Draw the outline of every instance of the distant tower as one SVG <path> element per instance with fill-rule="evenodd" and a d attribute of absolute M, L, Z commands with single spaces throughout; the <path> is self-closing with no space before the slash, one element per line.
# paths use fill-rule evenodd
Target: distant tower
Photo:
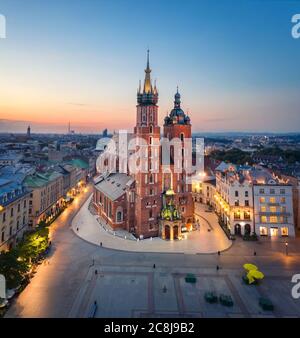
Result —
<path fill-rule="evenodd" d="M 69 120 L 68 127 L 68 134 L 71 134 L 71 127 L 70 122 Z"/>
<path fill-rule="evenodd" d="M 30 139 L 31 135 L 31 128 L 32 127 L 28 126 L 27 131 L 27 138 Z"/>
<path fill-rule="evenodd" d="M 107 128 L 103 130 L 102 137 L 108 137 L 108 129 Z"/>

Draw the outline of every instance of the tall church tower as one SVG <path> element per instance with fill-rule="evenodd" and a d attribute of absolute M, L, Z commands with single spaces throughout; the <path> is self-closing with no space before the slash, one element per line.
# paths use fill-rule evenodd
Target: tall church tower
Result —
<path fill-rule="evenodd" d="M 151 80 L 151 72 L 149 58 L 149 49 L 147 55 L 147 65 L 145 71 L 145 78 L 143 88 L 141 88 L 141 82 L 137 94 L 137 106 L 136 125 L 134 129 L 135 136 L 142 140 L 137 142 L 136 149 L 141 155 L 141 161 L 137 164 L 141 167 L 135 175 L 136 186 L 135 229 L 136 235 L 142 238 L 146 238 L 158 236 L 159 228 L 159 218 L 161 207 L 161 193 L 160 189 L 161 185 L 160 160 L 160 128 L 158 124 L 158 92 L 155 83 L 154 87 Z"/>

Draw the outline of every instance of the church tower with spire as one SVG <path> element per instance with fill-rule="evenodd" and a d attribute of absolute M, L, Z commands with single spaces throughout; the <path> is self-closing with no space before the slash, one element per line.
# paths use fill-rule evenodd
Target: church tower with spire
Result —
<path fill-rule="evenodd" d="M 161 208 L 161 199 L 160 192 L 161 183 L 160 160 L 160 128 L 158 124 L 158 91 L 155 82 L 154 87 L 151 78 L 151 73 L 149 57 L 149 49 L 147 52 L 147 65 L 145 71 L 145 77 L 143 87 L 140 85 L 137 94 L 137 105 L 136 124 L 134 131 L 136 137 L 144 140 L 143 144 L 137 144 L 137 151 L 142 152 L 146 161 L 142 161 L 140 169 L 135 176 L 136 186 L 135 230 L 136 235 L 140 237 L 146 238 L 158 236 L 159 228 L 159 216 Z"/>

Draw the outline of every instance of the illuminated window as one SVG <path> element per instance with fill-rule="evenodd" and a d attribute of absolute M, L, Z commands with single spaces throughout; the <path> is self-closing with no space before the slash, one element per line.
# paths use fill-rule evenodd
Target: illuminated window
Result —
<path fill-rule="evenodd" d="M 270 208 L 270 212 L 274 213 L 278 211 L 277 210 L 276 206 L 271 206 Z"/>
<path fill-rule="evenodd" d="M 281 230 L 281 235 L 284 236 L 288 236 L 288 228 L 286 227 L 282 227 Z"/>
<path fill-rule="evenodd" d="M 260 212 L 266 212 L 266 206 L 261 206 L 260 210 L 262 211 Z"/>
<path fill-rule="evenodd" d="M 278 221 L 278 217 L 276 216 L 270 216 L 270 223 L 277 223 Z"/>
<path fill-rule="evenodd" d="M 278 236 L 278 228 L 271 228 L 270 230 L 270 234 L 272 237 L 277 236 Z"/>
<path fill-rule="evenodd" d="M 261 216 L 261 223 L 267 223 L 267 217 L 265 216 Z"/>
<path fill-rule="evenodd" d="M 271 197 L 270 199 L 270 203 L 274 204 L 275 202 L 276 204 L 276 198 L 275 197 Z"/>
<path fill-rule="evenodd" d="M 244 214 L 244 219 L 246 220 L 250 220 L 250 212 L 249 211 L 245 211 Z"/>
<path fill-rule="evenodd" d="M 286 200 L 285 197 L 281 197 L 280 202 L 284 204 L 285 202 L 286 204 Z"/>
<path fill-rule="evenodd" d="M 260 235 L 263 236 L 267 236 L 268 235 L 268 231 L 267 227 L 260 227 Z"/>
<path fill-rule="evenodd" d="M 234 219 L 240 219 L 241 217 L 241 215 L 239 211 L 238 211 L 234 213 Z"/>
<path fill-rule="evenodd" d="M 265 203 L 265 197 L 260 197 L 260 203 Z"/>

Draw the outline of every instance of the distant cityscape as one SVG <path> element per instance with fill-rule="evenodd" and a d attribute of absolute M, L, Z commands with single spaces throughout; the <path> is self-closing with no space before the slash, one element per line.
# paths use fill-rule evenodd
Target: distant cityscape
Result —
<path fill-rule="evenodd" d="M 28 227 L 35 226 L 41 221 L 52 215 L 55 211 L 69 196 L 74 195 L 79 183 L 86 184 L 96 173 L 96 160 L 104 149 L 97 149 L 97 142 L 103 137 L 113 137 L 114 132 L 110 132 L 106 129 L 98 135 L 94 134 L 77 134 L 71 127 L 69 122 L 67 134 L 40 134 L 32 133 L 30 127 L 22 134 L 5 133 L 0 135 L 1 206 L 8 210 L 13 209 L 17 210 L 21 200 L 21 205 L 26 205 L 20 213 L 26 217 L 18 220 L 16 215 L 12 214 L 13 224 L 9 219 L 10 212 L 4 213 L 1 219 L 1 248 L 5 249 L 16 244 Z M 232 163 L 236 172 L 243 172 L 246 165 L 251 172 L 253 166 L 262 168 L 266 174 L 277 178 L 277 182 L 288 182 L 290 193 L 294 196 L 293 207 L 288 206 L 289 211 L 294 213 L 294 221 L 289 220 L 289 224 L 294 224 L 296 228 L 300 228 L 298 207 L 299 201 L 300 161 L 300 134 L 277 134 L 217 133 L 200 134 L 193 134 L 193 138 L 204 137 L 205 141 L 205 169 L 208 177 L 200 182 L 194 179 L 193 190 L 195 200 L 203 200 L 210 205 L 217 205 L 215 200 L 216 178 L 220 178 L 217 169 L 221 162 Z M 50 187 L 51 194 L 42 200 L 41 190 L 48 191 L 47 187 Z M 214 191 L 209 194 L 210 198 L 205 197 L 206 189 Z M 9 228 L 6 224 L 12 224 Z M 294 234 L 293 229 L 289 231 Z M 51 187 L 56 187 L 53 191 Z M 20 193 L 20 197 L 15 191 Z"/>

